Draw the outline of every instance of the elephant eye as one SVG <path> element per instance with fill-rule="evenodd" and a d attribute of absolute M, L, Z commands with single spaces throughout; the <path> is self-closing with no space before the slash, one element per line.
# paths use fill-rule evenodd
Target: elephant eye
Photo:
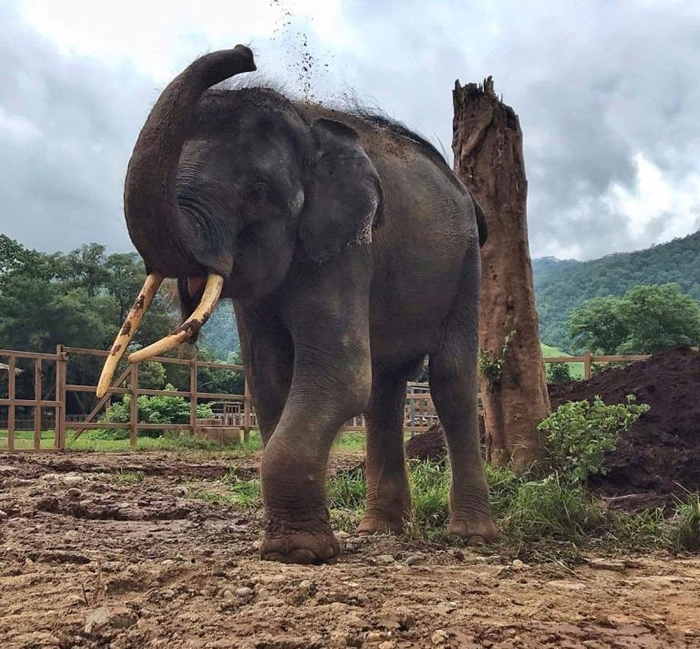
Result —
<path fill-rule="evenodd" d="M 250 184 L 248 189 L 246 199 L 252 202 L 258 202 L 264 199 L 267 195 L 269 191 L 269 185 L 264 181 L 260 180 L 256 180 Z"/>

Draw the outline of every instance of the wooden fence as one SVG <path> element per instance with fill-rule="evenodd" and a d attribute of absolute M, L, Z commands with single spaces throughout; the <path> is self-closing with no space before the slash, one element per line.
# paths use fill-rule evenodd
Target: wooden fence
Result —
<path fill-rule="evenodd" d="M 166 357 L 157 357 L 151 360 L 166 364 L 189 366 L 189 390 L 158 390 L 139 387 L 139 364 L 128 364 L 118 377 L 106 395 L 97 401 L 91 411 L 83 419 L 69 421 L 66 412 L 67 395 L 72 392 L 95 395 L 96 385 L 68 383 L 68 368 L 71 358 L 82 356 L 98 357 L 102 362 L 109 352 L 98 350 L 58 346 L 55 354 L 39 353 L 0 349 L 0 359 L 7 358 L 7 398 L 0 398 L 0 407 L 8 407 L 6 447 L 0 439 L 0 450 L 62 450 L 66 448 L 66 437 L 68 428 L 75 430 L 74 439 L 80 436 L 85 429 L 128 429 L 130 433 L 130 445 L 136 446 L 139 430 L 188 430 L 195 436 L 208 425 L 197 418 L 197 404 L 203 400 L 228 404 L 239 404 L 240 408 L 225 409 L 218 428 L 234 428 L 242 430 L 246 441 L 255 422 L 247 387 L 242 395 L 206 392 L 200 391 L 198 384 L 198 368 L 208 368 L 223 370 L 244 371 L 240 365 L 214 363 L 193 359 L 182 359 Z M 184 397 L 190 401 L 190 422 L 185 424 L 155 423 L 139 422 L 138 417 L 138 397 L 142 395 Z M 33 443 L 31 449 L 16 449 L 16 408 L 29 406 L 34 410 Z M 111 402 L 112 395 L 130 395 L 130 415 L 128 423 L 107 423 L 98 419 Z M 33 361 L 34 384 L 34 399 L 21 399 L 16 397 L 16 377 L 20 358 Z M 54 408 L 54 431 L 53 442 L 50 448 L 42 447 L 42 409 Z M 54 364 L 55 383 L 52 400 L 42 395 L 42 381 L 43 371 L 48 363 Z"/>
<path fill-rule="evenodd" d="M 138 430 L 187 430 L 195 437 L 214 424 L 219 430 L 234 429 L 242 432 L 247 442 L 251 430 L 257 424 L 246 382 L 244 392 L 240 395 L 199 391 L 198 368 L 209 368 L 242 372 L 242 366 L 207 362 L 199 360 L 158 357 L 151 360 L 166 364 L 189 366 L 189 390 L 158 390 L 139 387 L 139 364 L 128 364 L 105 396 L 96 401 L 88 415 L 81 419 L 69 421 L 66 412 L 66 397 L 69 392 L 95 394 L 96 385 L 67 383 L 68 368 L 71 357 L 88 356 L 104 359 L 108 351 L 58 346 L 55 354 L 40 353 L 0 349 L 0 359 L 8 361 L 0 373 L 7 372 L 7 398 L 0 398 L 0 409 L 7 407 L 7 437 L 5 446 L 0 436 L 0 450 L 62 450 L 66 448 L 67 429 L 73 429 L 75 439 L 88 429 L 129 429 L 130 445 L 137 446 Z M 138 397 L 143 395 L 184 397 L 190 401 L 190 422 L 182 424 L 146 423 L 138 420 Z M 438 420 L 427 383 L 409 383 L 406 401 L 404 427 L 407 432 L 418 432 L 426 430 Z M 630 362 L 647 359 L 647 355 L 618 355 L 596 356 L 588 352 L 581 356 L 546 357 L 545 363 L 583 363 L 585 379 L 591 377 L 593 363 Z M 104 424 L 99 418 L 111 401 L 112 395 L 131 395 L 129 422 Z M 34 409 L 32 448 L 16 449 L 17 422 L 16 410 L 19 406 Z M 30 361 L 28 369 L 33 370 L 34 399 L 20 399 L 16 397 L 16 378 L 19 371 L 18 362 Z M 223 403 L 223 412 L 214 422 L 197 419 L 197 406 L 200 401 Z M 42 447 L 42 426 L 48 418 L 41 413 L 47 409 L 53 409 L 54 436 L 50 448 Z M 54 364 L 53 399 L 42 394 L 44 370 L 48 364 Z M 359 416 L 346 423 L 344 431 L 365 431 L 363 416 Z"/>
<path fill-rule="evenodd" d="M 558 363 L 583 363 L 583 378 L 586 380 L 592 378 L 592 364 L 597 363 L 626 362 L 634 362 L 648 359 L 650 355 L 593 355 L 589 350 L 581 356 L 544 357 L 545 364 Z"/>

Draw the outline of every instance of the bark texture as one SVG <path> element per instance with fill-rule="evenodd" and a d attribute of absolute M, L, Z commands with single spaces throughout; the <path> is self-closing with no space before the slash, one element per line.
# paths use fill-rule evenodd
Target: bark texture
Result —
<path fill-rule="evenodd" d="M 488 461 L 498 466 L 512 462 L 515 470 L 521 470 L 543 457 L 544 446 L 536 425 L 549 414 L 550 407 L 540 343 L 527 230 L 526 209 L 527 189 L 522 146 L 522 135 L 517 114 L 497 97 L 490 76 L 481 87 L 473 83 L 462 86 L 456 81 L 453 97 L 454 108 L 453 145 L 455 172 L 482 206 L 488 225 L 488 239 L 482 250 L 482 291 L 479 335 L 481 354 L 481 390 L 485 423 Z"/>

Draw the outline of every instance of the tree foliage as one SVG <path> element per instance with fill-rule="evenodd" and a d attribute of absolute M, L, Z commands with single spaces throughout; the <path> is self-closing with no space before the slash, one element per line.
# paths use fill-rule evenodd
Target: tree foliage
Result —
<path fill-rule="evenodd" d="M 75 347 L 106 349 L 112 342 L 143 283 L 145 274 L 142 261 L 136 253 L 107 254 L 103 244 L 90 243 L 66 254 L 57 253 L 49 254 L 28 249 L 5 235 L 0 235 L 0 348 L 52 353 L 58 344 Z M 204 329 L 198 355 L 202 360 L 217 361 L 226 360 L 228 354 L 238 352 L 238 340 L 230 304 L 224 304 Z M 179 316 L 173 287 L 164 286 L 153 301 L 136 334 L 133 345 L 142 346 L 160 338 L 171 330 Z M 189 389 L 189 367 L 180 365 L 144 363 L 139 370 L 141 387 L 160 389 L 169 381 L 184 390 Z M 199 390 L 213 392 L 243 393 L 243 378 L 240 372 L 199 368 Z M 68 366 L 70 383 L 94 384 L 103 362 L 97 357 L 73 356 Z M 32 363 L 22 361 L 17 365 L 22 371 L 16 378 L 16 394 L 21 398 L 32 398 L 34 388 Z M 70 392 L 68 412 L 86 412 L 93 406 L 90 395 Z M 55 380 L 52 364 L 46 364 L 43 375 L 44 393 L 48 395 Z"/>
<path fill-rule="evenodd" d="M 104 246 L 92 243 L 66 254 L 48 254 L 28 249 L 4 235 L 0 235 L 0 339 L 4 347 L 41 352 L 53 352 L 57 344 L 80 347 L 104 348 L 111 343 L 143 281 L 144 273 L 142 262 L 136 253 L 106 255 Z M 173 324 L 174 308 L 163 295 L 158 294 L 135 338 L 135 344 L 143 344 L 167 333 Z"/>
<path fill-rule="evenodd" d="M 653 353 L 679 344 L 696 345 L 700 343 L 700 303 L 690 296 L 684 295 L 675 283 L 659 285 L 640 285 L 629 290 L 622 298 L 610 297 L 600 297 L 589 300 L 571 314 L 569 325 L 572 338 L 577 345 L 601 354 L 614 354 Z"/>

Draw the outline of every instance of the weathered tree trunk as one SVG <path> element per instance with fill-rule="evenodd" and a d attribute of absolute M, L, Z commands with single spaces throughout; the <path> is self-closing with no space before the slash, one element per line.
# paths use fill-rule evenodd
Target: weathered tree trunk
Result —
<path fill-rule="evenodd" d="M 456 83 L 453 95 L 454 110 L 453 145 L 455 172 L 482 206 L 488 225 L 488 239 L 482 250 L 482 294 L 479 336 L 481 353 L 481 392 L 484 412 L 488 460 L 498 466 L 512 462 L 515 469 L 520 470 L 542 458 L 544 451 L 542 439 L 536 428 L 538 423 L 549 414 L 550 406 L 540 345 L 526 218 L 527 181 L 525 175 L 522 145 L 522 133 L 516 113 L 496 97 L 490 76 L 482 85 Z"/>

